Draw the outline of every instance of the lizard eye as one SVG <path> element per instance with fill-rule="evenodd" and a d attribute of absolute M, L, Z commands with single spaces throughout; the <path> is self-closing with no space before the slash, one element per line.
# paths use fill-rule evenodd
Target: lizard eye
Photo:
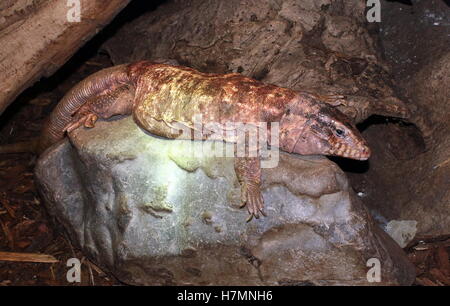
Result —
<path fill-rule="evenodd" d="M 336 129 L 335 131 L 337 136 L 339 137 L 343 137 L 345 136 L 345 132 L 341 129 Z"/>
<path fill-rule="evenodd" d="M 290 115 L 291 111 L 292 110 L 288 109 L 286 111 L 286 115 Z"/>

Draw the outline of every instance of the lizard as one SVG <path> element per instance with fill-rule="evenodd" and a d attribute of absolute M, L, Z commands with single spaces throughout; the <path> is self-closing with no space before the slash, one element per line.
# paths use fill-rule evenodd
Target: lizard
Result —
<path fill-rule="evenodd" d="M 134 62 L 104 69 L 91 75 L 72 88 L 57 105 L 44 125 L 37 147 L 41 153 L 65 137 L 66 134 L 80 127 L 92 128 L 99 118 L 106 119 L 116 115 L 132 115 L 134 120 L 140 127 L 154 135 L 172 139 L 180 135 L 173 129 L 173 124 L 182 124 L 194 132 L 193 121 L 194 115 L 201 114 L 204 125 L 212 122 L 221 124 L 232 123 L 279 122 L 279 149 L 285 152 L 304 155 L 314 154 L 339 156 L 363 161 L 370 157 L 370 149 L 362 136 L 350 119 L 333 107 L 320 101 L 315 95 L 261 82 L 238 73 L 218 74 L 200 72 L 192 68 L 145 61 Z M 234 167 L 241 189 L 241 207 L 246 207 L 249 213 L 249 220 L 265 215 L 263 208 L 264 202 L 261 192 L 261 163 L 260 156 L 254 157 L 235 157 Z M 224 136 L 221 140 L 227 142 L 235 141 Z"/>

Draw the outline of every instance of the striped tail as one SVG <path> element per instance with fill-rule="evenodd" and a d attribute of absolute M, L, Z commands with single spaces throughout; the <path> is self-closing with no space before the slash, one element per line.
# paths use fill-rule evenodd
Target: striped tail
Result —
<path fill-rule="evenodd" d="M 104 69 L 91 75 L 79 83 L 70 90 L 57 105 L 51 114 L 48 120 L 45 124 L 37 147 L 37 153 L 40 154 L 49 147 L 60 140 L 64 137 L 64 128 L 70 123 L 75 112 L 91 98 L 103 93 L 107 93 L 124 84 L 130 84 L 131 80 L 128 71 L 128 65 L 125 64 Z"/>

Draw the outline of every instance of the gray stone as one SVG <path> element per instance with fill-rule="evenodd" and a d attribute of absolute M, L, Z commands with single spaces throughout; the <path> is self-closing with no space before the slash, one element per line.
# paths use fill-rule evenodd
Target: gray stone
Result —
<path fill-rule="evenodd" d="M 142 131 L 129 117 L 118 120 L 98 122 L 94 129 L 81 128 L 71 133 L 70 142 L 66 139 L 48 150 L 40 157 L 36 169 L 36 175 L 40 191 L 44 198 L 49 212 L 63 224 L 71 237 L 93 261 L 112 272 L 122 281 L 130 284 L 227 285 L 261 285 L 294 284 L 347 285 L 366 284 L 367 259 L 378 258 L 381 263 L 381 284 L 411 284 L 415 276 L 414 268 L 396 243 L 374 223 L 349 186 L 345 174 L 333 163 L 322 157 L 305 157 L 281 153 L 278 168 L 263 169 L 263 188 L 267 217 L 246 223 L 247 211 L 239 208 L 240 189 L 233 169 L 233 158 L 193 157 L 185 154 L 192 142 L 159 138 Z M 201 142 L 194 142 L 194 147 L 200 146 Z"/>
<path fill-rule="evenodd" d="M 387 223 L 385 230 L 397 243 L 398 243 L 400 247 L 405 248 L 409 242 L 413 240 L 416 234 L 417 230 L 417 221 L 413 220 L 392 220 Z"/>

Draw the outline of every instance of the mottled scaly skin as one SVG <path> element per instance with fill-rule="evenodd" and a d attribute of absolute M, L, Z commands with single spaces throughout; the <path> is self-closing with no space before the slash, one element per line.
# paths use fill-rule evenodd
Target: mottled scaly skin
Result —
<path fill-rule="evenodd" d="M 202 73 L 190 68 L 142 61 L 136 63 L 109 68 L 92 75 L 80 83 L 67 94 L 54 110 L 43 131 L 39 146 L 40 152 L 64 137 L 64 133 L 72 131 L 80 126 L 93 127 L 98 118 L 108 118 L 115 115 L 131 114 L 138 125 L 153 134 L 169 138 L 179 137 L 179 130 L 173 128 L 176 123 L 195 131 L 194 116 L 202 115 L 202 124 L 215 123 L 224 126 L 229 123 L 279 122 L 280 126 L 279 148 L 287 152 L 302 154 L 317 154 L 334 155 L 363 160 L 369 157 L 370 151 L 364 140 L 348 118 L 332 107 L 319 101 L 317 96 L 263 83 L 239 74 L 210 74 Z M 263 214 L 263 199 L 260 191 L 261 173 L 259 157 L 235 158 L 235 170 L 241 186 L 242 204 L 246 205 L 251 217 Z M 224 138 L 225 133 L 215 133 L 213 140 L 224 140 L 230 142 L 236 140 Z M 209 137 L 207 133 L 203 135 L 205 139 Z"/>
<path fill-rule="evenodd" d="M 223 125 L 232 122 L 266 122 L 279 121 L 284 113 L 284 105 L 299 95 L 295 92 L 288 89 L 262 83 L 239 74 L 208 74 L 199 72 L 191 68 L 147 63 L 137 63 L 131 67 L 131 73 L 136 81 L 135 101 L 133 107 L 133 115 L 137 123 L 143 128 L 161 136 L 173 138 L 171 127 L 173 123 L 182 123 L 190 128 L 194 126 L 193 117 L 201 114 L 203 123 L 214 122 Z"/>

